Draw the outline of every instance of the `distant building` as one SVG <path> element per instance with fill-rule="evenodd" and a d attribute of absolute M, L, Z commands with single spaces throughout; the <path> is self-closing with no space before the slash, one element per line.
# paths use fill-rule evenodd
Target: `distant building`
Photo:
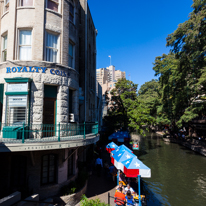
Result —
<path fill-rule="evenodd" d="M 107 91 L 107 95 L 109 99 L 111 99 L 111 95 L 110 92 L 113 91 L 111 90 L 115 88 L 115 83 L 117 82 L 113 81 L 110 81 L 112 82 L 108 82 L 102 85 L 102 89 L 103 99 L 102 97 L 103 104 L 102 102 L 103 106 L 103 117 L 107 115 L 107 111 L 110 105 L 110 103 L 107 104 L 106 99 L 106 93 Z"/>
<path fill-rule="evenodd" d="M 107 81 L 108 83 L 109 75 L 109 70 L 106 68 L 99 68 L 101 69 L 97 69 L 96 72 L 96 79 L 100 85 L 102 85 L 106 83 Z"/>
<path fill-rule="evenodd" d="M 115 66 L 111 65 L 111 66 L 105 68 L 101 68 L 96 70 L 96 78 L 98 82 L 102 87 L 102 96 L 103 94 L 102 101 L 102 106 L 103 110 L 102 114 L 103 116 L 107 115 L 107 111 L 110 104 L 107 104 L 106 99 L 106 94 L 105 96 L 106 91 L 108 93 L 108 97 L 111 98 L 111 93 L 110 95 L 111 90 L 115 88 L 115 84 L 119 79 L 126 78 L 126 73 L 119 70 L 115 70 Z"/>
<path fill-rule="evenodd" d="M 108 82 L 111 82 L 115 80 L 115 66 L 112 65 L 108 67 L 107 68 L 109 72 L 108 78 Z"/>
<path fill-rule="evenodd" d="M 115 80 L 118 81 L 119 79 L 126 78 L 126 73 L 119 70 L 115 70 Z"/>
<path fill-rule="evenodd" d="M 105 68 L 101 68 L 96 70 L 96 78 L 100 85 L 102 86 L 103 84 L 107 84 L 109 82 L 114 82 L 118 81 L 118 79 L 126 78 L 126 73 L 119 70 L 115 70 L 115 66 L 111 65 L 111 66 Z"/>

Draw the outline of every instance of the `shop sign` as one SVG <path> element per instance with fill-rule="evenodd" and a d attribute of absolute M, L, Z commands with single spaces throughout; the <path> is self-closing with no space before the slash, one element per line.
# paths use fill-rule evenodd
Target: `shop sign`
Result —
<path fill-rule="evenodd" d="M 26 83 L 23 83 L 19 84 L 8 84 L 7 88 L 7 92 L 27 92 L 28 90 L 28 84 Z"/>
<path fill-rule="evenodd" d="M 29 67 L 23 66 L 25 67 L 7 67 L 6 69 L 6 73 L 46 73 L 47 69 L 46 67 Z M 66 72 L 61 70 L 55 69 L 50 69 L 50 73 L 53 75 L 63 76 L 64 77 L 68 77 L 70 76 L 69 72 Z"/>
<path fill-rule="evenodd" d="M 16 96 L 8 96 L 8 99 L 9 107 L 26 107 L 27 105 L 27 96 L 25 95 L 21 95 Z"/>

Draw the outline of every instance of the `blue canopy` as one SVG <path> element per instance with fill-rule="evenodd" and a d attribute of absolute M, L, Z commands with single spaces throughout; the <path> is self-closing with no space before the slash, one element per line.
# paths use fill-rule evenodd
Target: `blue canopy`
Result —
<path fill-rule="evenodd" d="M 118 148 L 118 147 L 114 142 L 110 142 L 106 147 L 106 149 L 109 153 L 110 152 Z"/>
<path fill-rule="evenodd" d="M 119 131 L 114 133 L 108 137 L 109 140 L 116 139 L 120 142 L 124 142 L 125 137 L 126 138 L 130 138 L 129 132 L 125 131 Z"/>
<path fill-rule="evenodd" d="M 112 152 L 113 156 L 114 155 L 117 153 L 118 153 L 122 152 L 127 151 L 131 153 L 133 153 L 133 151 L 131 150 L 123 144 L 123 145 L 120 146 L 113 151 Z"/>
<path fill-rule="evenodd" d="M 135 158 L 130 158 L 132 159 L 128 159 L 124 161 L 122 161 L 122 163 L 124 166 L 123 172 L 129 177 L 131 174 L 131 177 L 136 177 L 137 175 L 141 175 L 141 177 L 148 178 L 152 177 L 151 176 L 151 169 L 148 167 L 142 162 L 139 159 Z"/>

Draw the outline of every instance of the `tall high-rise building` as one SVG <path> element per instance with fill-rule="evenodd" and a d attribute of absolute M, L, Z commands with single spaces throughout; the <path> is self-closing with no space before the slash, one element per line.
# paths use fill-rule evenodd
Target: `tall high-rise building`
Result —
<path fill-rule="evenodd" d="M 107 82 L 108 82 L 109 76 L 109 70 L 106 68 L 99 68 L 101 69 L 97 69 L 96 72 L 96 78 L 98 82 L 101 86 Z"/>
<path fill-rule="evenodd" d="M 103 109 L 103 113 L 102 111 L 103 116 L 107 115 L 107 112 L 108 106 L 106 103 L 105 99 L 105 95 L 106 91 L 108 93 L 108 97 L 111 98 L 110 91 L 115 88 L 115 82 L 119 81 L 117 80 L 119 79 L 126 78 L 126 73 L 119 70 L 115 70 L 115 66 L 111 65 L 111 66 L 104 68 L 97 69 L 96 74 L 96 78 L 98 82 L 102 87 L 102 92 L 103 98 L 102 96 L 103 103 L 102 101 Z"/>
<path fill-rule="evenodd" d="M 115 70 L 115 66 L 111 65 L 111 66 L 105 68 L 101 68 L 96 70 L 96 76 L 97 80 L 102 87 L 104 83 L 105 85 L 107 82 L 111 82 L 116 81 L 119 79 L 126 78 L 126 73 L 119 70 Z"/>
<path fill-rule="evenodd" d="M 126 78 L 126 73 L 119 70 L 115 70 L 115 80 L 118 81 L 118 79 Z"/>
<path fill-rule="evenodd" d="M 111 65 L 108 67 L 107 68 L 109 72 L 108 78 L 108 82 L 111 82 L 115 80 L 115 66 Z"/>

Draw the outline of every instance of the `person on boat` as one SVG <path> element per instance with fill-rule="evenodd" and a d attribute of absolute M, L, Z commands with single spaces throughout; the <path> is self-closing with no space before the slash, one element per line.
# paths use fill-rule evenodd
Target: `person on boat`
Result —
<path fill-rule="evenodd" d="M 124 193 L 123 195 L 123 191 L 122 188 L 119 188 L 115 193 L 114 198 L 115 196 L 115 200 L 116 206 L 125 206 L 125 203 L 126 199 Z"/>
<path fill-rule="evenodd" d="M 119 181 L 122 181 L 126 183 L 126 179 L 124 173 L 122 172 L 120 172 L 119 179 Z"/>
<path fill-rule="evenodd" d="M 136 192 L 132 189 L 134 188 L 131 188 L 130 184 L 127 184 L 127 187 L 125 189 L 126 194 L 129 190 L 130 191 L 132 195 L 133 194 Z"/>
<path fill-rule="evenodd" d="M 121 181 L 120 183 L 116 188 L 116 190 L 119 190 L 121 187 L 124 194 L 125 193 L 123 183 Z"/>
<path fill-rule="evenodd" d="M 134 199 L 129 189 L 126 194 L 125 200 L 126 198 L 126 205 L 128 206 L 130 206 L 134 205 Z"/>

